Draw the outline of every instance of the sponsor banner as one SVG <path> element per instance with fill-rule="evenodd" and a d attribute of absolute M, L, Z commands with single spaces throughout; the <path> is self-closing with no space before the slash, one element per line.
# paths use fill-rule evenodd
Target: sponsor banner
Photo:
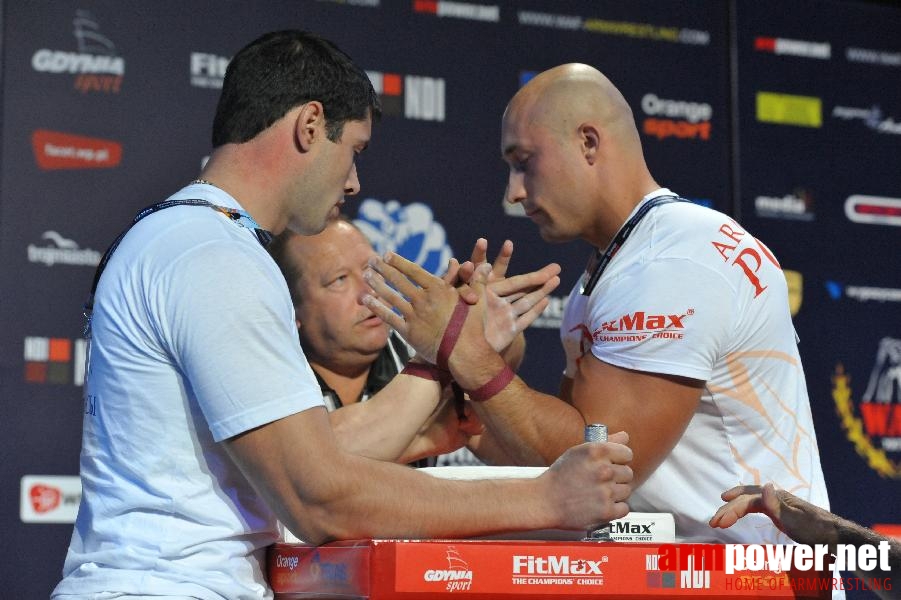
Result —
<path fill-rule="evenodd" d="M 842 363 L 837 363 L 833 376 L 832 396 L 845 433 L 859 455 L 865 459 L 869 467 L 882 477 L 901 479 L 901 339 L 886 337 L 879 341 L 873 368 L 863 392 L 852 390 L 853 373 L 846 372 Z"/>
<path fill-rule="evenodd" d="M 861 63 L 879 66 L 892 67 L 901 67 L 901 52 L 861 48 L 859 47 L 847 47 L 845 53 L 846 61 L 853 63 Z"/>
<path fill-rule="evenodd" d="M 792 220 L 809 221 L 814 220 L 814 200 L 811 193 L 802 189 L 797 189 L 792 193 L 781 196 L 771 196 L 765 195 L 757 196 L 754 203 L 756 216 L 764 218 L 771 218 Z"/>
<path fill-rule="evenodd" d="M 500 7 L 497 5 L 479 4 L 467 2 L 461 2 L 446 0 L 413 0 L 413 11 L 417 13 L 429 14 L 439 17 L 446 17 L 480 21 L 495 22 L 500 22 Z"/>
<path fill-rule="evenodd" d="M 786 280 L 788 291 L 790 312 L 792 317 L 797 315 L 801 307 L 803 299 L 803 277 L 800 272 L 787 269 L 783 271 Z"/>
<path fill-rule="evenodd" d="M 441 78 L 418 76 L 367 70 L 366 73 L 381 101 L 383 116 L 399 116 L 407 119 L 443 122 L 446 116 L 445 105 L 445 80 Z"/>
<path fill-rule="evenodd" d="M 564 590 L 577 594 L 596 593 L 605 586 L 605 569 L 609 560 L 605 547 L 587 544 L 583 547 L 553 548 L 546 549 L 524 546 L 502 546 L 502 553 L 490 553 L 490 547 L 450 544 L 429 544 L 418 548 L 398 546 L 397 566 L 395 570 L 396 590 L 405 592 L 438 594 L 447 592 L 480 593 L 496 593 L 509 590 L 520 590 L 524 593 L 558 593 Z"/>
<path fill-rule="evenodd" d="M 839 300 L 845 297 L 853 299 L 862 302 L 872 301 L 881 302 L 901 302 L 901 289 L 851 285 L 847 285 L 833 280 L 826 280 L 825 286 L 830 296 L 833 300 Z"/>
<path fill-rule="evenodd" d="M 214 89 L 218 90 L 222 89 L 225 73 L 231 58 L 208 53 L 196 52 L 192 52 L 190 56 L 190 84 L 194 87 Z"/>
<path fill-rule="evenodd" d="M 851 222 L 866 224 L 901 226 L 901 198 L 897 198 L 863 195 L 852 195 L 847 198 L 844 207 L 846 216 Z"/>
<path fill-rule="evenodd" d="M 84 383 L 85 363 L 87 347 L 86 339 L 57 338 L 29 336 L 24 338 L 23 350 L 24 368 L 24 382 L 38 384 L 75 385 L 80 387 Z"/>
<path fill-rule="evenodd" d="M 706 46 L 710 44 L 711 35 L 709 31 L 637 22 L 612 20 L 590 17 L 525 10 L 521 10 L 516 12 L 518 25 L 568 30 L 576 30 L 608 35 L 656 41 Z"/>
<path fill-rule="evenodd" d="M 53 48 L 39 48 L 32 56 L 31 65 L 34 71 L 56 76 L 61 75 L 74 76 L 74 88 L 83 93 L 119 93 L 125 73 L 125 61 L 117 52 L 114 44 L 101 30 L 99 23 L 90 11 L 77 8 L 72 24 L 77 50 Z"/>
<path fill-rule="evenodd" d="M 318 593 L 350 598 L 355 597 L 369 597 L 370 564 L 368 557 L 368 548 L 350 543 L 339 543 L 318 547 L 306 546 L 302 544 L 278 544 L 269 547 L 267 559 L 268 582 L 276 592 L 289 590 L 295 593 Z"/>
<path fill-rule="evenodd" d="M 876 532 L 886 536 L 891 537 L 900 542 L 901 542 L 901 524 L 875 524 L 871 527 Z"/>
<path fill-rule="evenodd" d="M 64 265 L 97 267 L 103 255 L 94 249 L 80 247 L 75 241 L 66 238 L 54 230 L 47 230 L 40 236 L 45 245 L 28 244 L 27 255 L 29 263 L 43 264 L 49 267 L 60 264 Z"/>
<path fill-rule="evenodd" d="M 116 167 L 120 164 L 122 153 L 122 145 L 118 142 L 109 140 L 40 129 L 32 133 L 32 147 L 38 167 L 43 170 L 78 169 L 99 169 Z"/>
<path fill-rule="evenodd" d="M 385 202 L 372 198 L 367 198 L 361 203 L 354 222 L 369 240 L 377 253 L 382 254 L 387 251 L 391 251 L 421 266 L 432 274 L 441 275 L 447 270 L 448 262 L 455 255 L 447 242 L 444 226 L 434 220 L 434 213 L 428 205 L 421 203 L 413 203 L 405 206 L 394 200 Z"/>
<path fill-rule="evenodd" d="M 843 106 L 834 106 L 831 117 L 847 121 L 852 120 L 859 121 L 869 129 L 881 134 L 901 135 L 901 121 L 897 121 L 891 116 L 885 117 L 882 110 L 877 104 L 869 108 L 863 108 Z"/>
<path fill-rule="evenodd" d="M 76 518 L 81 497 L 82 490 L 79 476 L 26 475 L 21 478 L 20 485 L 20 518 L 23 523 L 74 523 Z"/>
<path fill-rule="evenodd" d="M 667 138 L 709 140 L 711 135 L 712 106 L 708 103 L 662 98 L 652 92 L 643 96 L 640 103 L 643 113 L 649 116 L 642 123 L 642 134 L 661 140 Z"/>
<path fill-rule="evenodd" d="M 822 128 L 822 100 L 817 97 L 804 96 L 758 91 L 756 95 L 756 117 L 757 121 L 775 124 L 815 128 Z"/>
<path fill-rule="evenodd" d="M 809 547 L 804 551 L 787 550 L 782 546 L 757 546 L 701 544 L 598 543 L 592 542 L 468 540 L 373 540 L 361 542 L 340 542 L 317 547 L 280 543 L 269 549 L 268 576 L 275 594 L 343 594 L 381 598 L 465 596 L 515 597 L 530 600 L 552 596 L 572 598 L 605 595 L 620 597 L 795 597 L 796 592 L 805 591 L 804 597 L 830 597 L 832 588 L 850 589 L 862 582 L 853 578 L 839 580 L 815 571 L 816 562 L 803 560 L 805 552 L 815 553 L 818 549 Z M 330 562 L 332 573 L 344 573 L 344 579 L 312 578 L 311 554 L 320 553 L 320 562 Z M 873 546 L 854 558 L 871 565 L 870 551 L 885 552 Z"/>
<path fill-rule="evenodd" d="M 831 44 L 827 42 L 813 42 L 802 40 L 757 36 L 754 41 L 754 51 L 771 53 L 779 55 L 787 55 L 807 58 L 827 60 L 831 59 Z"/>
<path fill-rule="evenodd" d="M 381 3 L 381 0 L 316 0 L 322 2 L 327 2 L 345 5 L 361 7 L 376 8 L 380 7 Z"/>
<path fill-rule="evenodd" d="M 611 541 L 624 542 L 641 542 L 674 543 L 676 539 L 675 528 L 675 521 L 673 515 L 669 513 L 646 513 L 630 512 L 628 516 L 611 521 L 609 525 L 609 535 Z"/>

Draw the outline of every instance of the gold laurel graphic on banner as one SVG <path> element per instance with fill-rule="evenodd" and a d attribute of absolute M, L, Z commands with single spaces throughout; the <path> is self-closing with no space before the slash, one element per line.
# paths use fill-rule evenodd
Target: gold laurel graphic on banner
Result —
<path fill-rule="evenodd" d="M 886 456 L 885 451 L 875 447 L 870 439 L 864 432 L 862 421 L 855 414 L 854 407 L 851 396 L 852 392 L 849 384 L 850 378 L 844 371 L 844 366 L 840 362 L 836 367 L 835 374 L 832 379 L 834 384 L 832 394 L 837 410 L 842 422 L 842 427 L 846 430 L 848 439 L 853 443 L 858 454 L 866 459 L 870 467 L 883 477 L 892 478 L 901 478 L 901 467 Z"/>

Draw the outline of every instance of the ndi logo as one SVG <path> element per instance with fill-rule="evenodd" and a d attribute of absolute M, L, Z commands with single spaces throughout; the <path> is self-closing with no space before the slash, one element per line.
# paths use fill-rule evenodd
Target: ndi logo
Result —
<path fill-rule="evenodd" d="M 72 384 L 79 387 L 84 383 L 85 367 L 85 360 L 87 352 L 87 343 L 85 339 L 54 338 L 31 336 L 25 336 L 23 345 L 24 371 L 24 380 L 29 383 L 46 384 Z"/>
<path fill-rule="evenodd" d="M 446 234 L 443 226 L 434 221 L 434 216 L 430 207 L 422 203 L 413 203 L 403 207 L 396 199 L 384 202 L 369 197 L 361 203 L 355 223 L 372 243 L 375 250 L 380 254 L 388 251 L 392 251 L 420 265 L 432 274 L 443 274 L 453 253 L 446 240 Z"/>
<path fill-rule="evenodd" d="M 441 78 L 418 76 L 367 70 L 366 73 L 381 101 L 383 116 L 402 116 L 408 119 L 443 122 L 445 118 L 445 80 Z"/>

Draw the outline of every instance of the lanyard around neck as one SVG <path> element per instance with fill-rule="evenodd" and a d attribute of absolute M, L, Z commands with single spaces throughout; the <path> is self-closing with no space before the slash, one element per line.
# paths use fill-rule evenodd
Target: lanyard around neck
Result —
<path fill-rule="evenodd" d="M 239 226 L 247 228 L 254 232 L 257 240 L 263 247 L 267 246 L 272 238 L 272 234 L 259 226 L 253 218 L 245 211 L 216 205 L 206 200 L 198 199 L 185 199 L 181 200 L 167 200 L 147 207 L 138 212 L 127 228 L 119 234 L 103 255 L 95 272 L 89 296 L 84 306 L 84 314 L 86 318 L 84 333 L 86 337 L 90 337 L 91 320 L 95 293 L 101 276 L 108 262 L 122 240 L 134 225 L 146 217 L 161 210 L 176 206 L 205 206 L 224 214 Z"/>
<path fill-rule="evenodd" d="M 583 277 L 581 295 L 590 295 L 608 265 L 632 233 L 639 223 L 649 211 L 658 206 L 674 202 L 685 202 L 689 200 L 673 195 L 667 195 L 656 197 L 644 202 L 626 223 L 620 229 L 602 254 L 598 248 L 593 252 Z"/>

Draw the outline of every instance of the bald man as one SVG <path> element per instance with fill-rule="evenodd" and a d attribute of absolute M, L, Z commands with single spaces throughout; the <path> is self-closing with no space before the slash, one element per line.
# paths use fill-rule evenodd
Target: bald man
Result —
<path fill-rule="evenodd" d="M 772 481 L 802 498 L 824 508 L 829 508 L 802 367 L 789 311 L 785 278 L 772 252 L 728 216 L 683 200 L 656 182 L 647 168 L 632 113 L 624 97 L 604 75 L 588 65 L 566 64 L 538 74 L 512 98 L 503 116 L 501 151 L 510 168 L 505 200 L 520 204 L 549 243 L 583 239 L 594 247 L 589 266 L 570 294 L 561 331 L 567 361 L 559 397 L 542 394 L 527 387 L 518 377 L 508 377 L 499 358 L 483 347 L 455 347 L 449 359 L 450 369 L 464 390 L 489 388 L 493 393 L 476 407 L 483 422 L 521 464 L 548 464 L 581 440 L 585 423 L 604 423 L 613 431 L 630 431 L 636 489 L 628 501 L 632 510 L 672 512 L 681 540 L 757 543 L 787 542 L 787 538 L 763 515 L 750 515 L 728 530 L 710 528 L 708 521 L 718 508 L 720 491 L 735 485 Z M 422 353 L 435 343 L 419 332 L 443 328 L 454 308 L 450 295 L 439 311 L 434 304 L 444 294 L 414 266 L 396 257 L 374 263 L 373 287 L 378 295 L 365 300 Z M 399 287 L 409 301 L 390 293 L 382 278 Z M 406 275 L 424 287 L 413 292 L 403 281 Z M 491 295 L 476 284 L 486 300 Z"/>

